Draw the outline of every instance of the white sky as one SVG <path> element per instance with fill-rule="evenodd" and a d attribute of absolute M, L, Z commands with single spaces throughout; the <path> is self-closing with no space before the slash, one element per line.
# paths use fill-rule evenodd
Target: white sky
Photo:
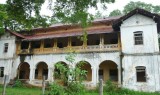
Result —
<path fill-rule="evenodd" d="M 147 3 L 150 3 L 154 5 L 159 5 L 160 7 L 160 0 L 115 0 L 115 3 L 109 4 L 107 6 L 107 10 L 105 11 L 100 11 L 104 14 L 108 14 L 115 9 L 119 9 L 122 10 L 125 5 L 131 1 L 135 1 L 133 2 L 139 1 Z M 51 12 L 47 10 L 47 4 L 43 6 L 42 9 L 42 14 L 51 15 Z M 89 12 L 94 13 L 95 13 L 95 10 L 91 9 L 90 8 Z M 0 0 L 0 3 L 4 3 L 7 1 L 5 0 Z"/>

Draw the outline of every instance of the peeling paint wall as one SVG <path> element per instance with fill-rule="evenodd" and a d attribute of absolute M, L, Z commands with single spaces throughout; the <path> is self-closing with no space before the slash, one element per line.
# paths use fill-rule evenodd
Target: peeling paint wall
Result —
<path fill-rule="evenodd" d="M 157 25 L 153 20 L 153 19 L 137 14 L 136 14 L 124 21 L 122 25 L 121 26 L 121 35 L 122 49 L 122 53 L 124 53 L 124 56 L 122 60 L 122 64 L 123 70 L 122 69 L 123 75 L 123 87 L 141 91 L 160 91 L 160 63 L 159 65 L 160 59 L 159 49 L 158 40 Z M 145 66 L 146 68 L 146 77 L 147 81 L 145 82 L 137 82 L 136 70 L 135 66 Z M 137 31 L 143 31 L 143 45 L 135 45 L 134 42 L 134 32 L 136 32 Z"/>

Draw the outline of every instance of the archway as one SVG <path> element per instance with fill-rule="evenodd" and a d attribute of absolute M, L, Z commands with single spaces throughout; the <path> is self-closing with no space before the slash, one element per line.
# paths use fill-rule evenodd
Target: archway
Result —
<path fill-rule="evenodd" d="M 48 65 L 44 62 L 39 62 L 36 67 L 35 74 L 35 79 L 41 79 L 39 80 L 43 79 L 43 77 L 44 75 L 46 80 L 48 77 Z"/>
<path fill-rule="evenodd" d="M 87 72 L 85 77 L 83 78 L 85 78 L 84 81 L 92 81 L 92 72 L 90 63 L 89 63 L 85 61 L 82 61 L 78 62 L 78 64 L 76 66 L 80 65 L 80 67 L 82 70 L 86 70 Z"/>
<path fill-rule="evenodd" d="M 30 65 L 26 62 L 20 64 L 18 70 L 19 68 L 19 73 L 18 71 L 19 75 L 19 79 L 29 79 L 30 71 Z"/>
<path fill-rule="evenodd" d="M 60 70 L 56 67 L 57 64 L 61 64 L 66 67 L 68 68 L 68 66 L 65 62 L 61 61 L 59 62 L 58 62 L 53 66 L 55 67 L 54 72 L 54 78 L 55 80 L 59 80 L 61 76 L 60 74 Z"/>
<path fill-rule="evenodd" d="M 118 81 L 118 73 L 117 64 L 115 62 L 108 60 L 104 61 L 99 65 L 99 79 L 103 79 L 105 81 L 110 80 L 116 82 Z"/>

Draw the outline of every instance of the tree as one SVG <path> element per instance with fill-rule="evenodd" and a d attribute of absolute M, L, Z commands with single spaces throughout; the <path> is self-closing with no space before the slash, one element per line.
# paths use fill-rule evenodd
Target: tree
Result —
<path fill-rule="evenodd" d="M 48 6 L 51 11 L 52 9 L 53 15 L 54 16 L 50 17 L 44 16 L 40 14 L 40 11 L 42 6 L 46 0 L 7 0 L 7 3 L 3 9 L 5 10 L 0 10 L 0 18 L 2 24 L 0 24 L 0 28 L 7 28 L 13 30 L 21 30 L 30 29 L 41 26 L 42 27 L 46 27 L 50 25 L 53 20 L 52 18 L 58 19 L 58 21 L 60 21 L 64 23 L 77 23 L 81 25 L 82 27 L 86 27 L 88 24 L 93 18 L 93 17 L 87 10 L 90 8 L 97 8 L 97 4 L 100 3 L 104 6 L 107 4 L 105 3 L 112 3 L 116 0 L 48 0 L 49 2 Z M 5 16 L 2 16 L 1 15 L 3 15 L 3 11 L 5 14 Z M 0 7 L 2 6 L 1 4 Z M 1 31 L 3 31 L 2 29 Z"/>
<path fill-rule="evenodd" d="M 101 12 L 99 11 L 98 10 L 94 16 L 95 20 L 97 18 L 103 18 L 103 16 Z"/>
<path fill-rule="evenodd" d="M 129 2 L 125 7 L 124 6 L 123 13 L 126 14 L 135 9 L 135 8 L 139 8 L 144 9 L 151 12 L 156 13 L 160 13 L 160 6 L 155 6 L 151 4 L 147 4 L 143 2 L 137 1 L 139 2 L 134 2 L 133 1 Z"/>
<path fill-rule="evenodd" d="M 117 10 L 113 10 L 109 15 L 110 16 L 115 16 L 122 15 L 122 12 L 120 10 L 116 9 Z"/>

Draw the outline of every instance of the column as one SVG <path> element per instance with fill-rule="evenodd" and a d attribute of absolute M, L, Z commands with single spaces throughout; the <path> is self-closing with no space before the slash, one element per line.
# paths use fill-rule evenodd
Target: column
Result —
<path fill-rule="evenodd" d="M 121 80 L 121 66 L 119 65 L 117 69 L 118 69 L 118 86 L 121 87 L 121 83 L 122 85 Z"/>
<path fill-rule="evenodd" d="M 104 44 L 104 35 L 102 34 L 100 34 L 100 48 L 103 48 Z"/>
<path fill-rule="evenodd" d="M 95 86 L 97 84 L 96 79 L 97 78 L 96 75 L 96 68 L 95 67 L 91 67 L 92 71 L 92 82 Z"/>
<path fill-rule="evenodd" d="M 30 68 L 30 78 L 29 76 L 30 81 L 34 80 L 35 78 L 35 68 Z"/>
<path fill-rule="evenodd" d="M 48 69 L 48 79 L 47 80 L 51 82 L 53 82 L 53 69 L 54 68 L 50 67 Z"/>
<path fill-rule="evenodd" d="M 120 33 L 118 33 L 118 48 L 121 49 L 121 44 Z"/>
<path fill-rule="evenodd" d="M 41 40 L 40 51 L 43 51 L 44 45 L 44 40 Z"/>
<path fill-rule="evenodd" d="M 99 67 L 97 67 L 96 70 L 96 83 L 99 83 Z"/>
<path fill-rule="evenodd" d="M 31 53 L 31 42 L 29 42 L 28 51 L 28 53 Z"/>

